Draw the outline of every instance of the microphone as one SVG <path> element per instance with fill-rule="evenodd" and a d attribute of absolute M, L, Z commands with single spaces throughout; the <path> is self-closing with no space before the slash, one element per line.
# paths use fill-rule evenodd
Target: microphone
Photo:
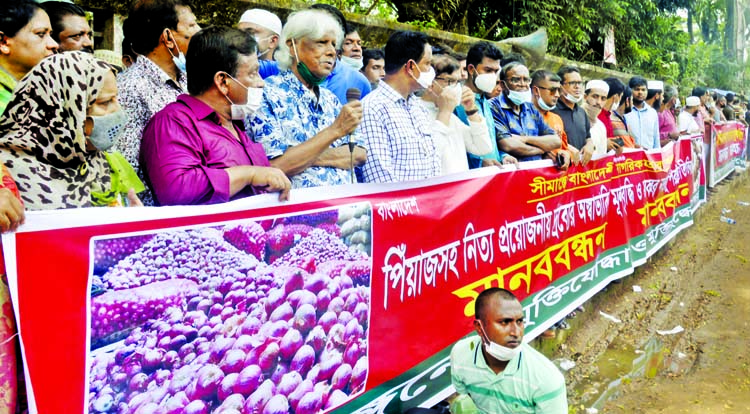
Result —
<path fill-rule="evenodd" d="M 352 184 L 356 183 L 353 161 L 353 151 L 356 145 L 356 140 L 352 143 L 352 134 L 348 134 L 348 145 L 350 152 L 350 166 L 351 182 Z M 346 90 L 346 99 L 348 103 L 359 100 L 361 96 L 361 91 L 357 88 L 350 88 Z"/>

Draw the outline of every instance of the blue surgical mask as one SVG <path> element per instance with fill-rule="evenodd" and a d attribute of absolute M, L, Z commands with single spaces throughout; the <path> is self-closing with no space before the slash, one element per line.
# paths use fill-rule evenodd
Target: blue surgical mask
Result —
<path fill-rule="evenodd" d="M 508 93 L 507 97 L 516 105 L 522 105 L 523 103 L 527 103 L 531 102 L 532 95 L 530 89 L 523 91 L 515 91 L 508 89 Z"/>
<path fill-rule="evenodd" d="M 178 50 L 178 54 L 176 57 L 172 52 L 172 51 L 168 49 L 173 61 L 175 65 L 181 72 L 186 73 L 186 60 L 185 56 L 177 44 L 175 40 L 175 45 Z M 170 33 L 174 40 L 175 38 L 170 30 Z"/>

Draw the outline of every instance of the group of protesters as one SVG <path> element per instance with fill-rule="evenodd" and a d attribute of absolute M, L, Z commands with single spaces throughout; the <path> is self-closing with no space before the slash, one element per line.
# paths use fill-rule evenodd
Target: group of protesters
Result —
<path fill-rule="evenodd" d="M 200 27 L 190 7 L 181 0 L 143 0 L 135 3 L 124 22 L 123 55 L 93 50 L 92 35 L 84 10 L 70 2 L 7 0 L 0 12 L 0 152 L 3 164 L 0 197 L 0 228 L 14 230 L 24 221 L 24 211 L 99 206 L 151 206 L 212 204 L 269 192 L 287 200 L 291 189 L 355 183 L 383 183 L 413 181 L 490 166 L 503 167 L 536 160 L 550 160 L 561 170 L 588 163 L 593 157 L 630 148 L 657 149 L 686 134 L 701 133 L 709 123 L 745 119 L 747 104 L 734 94 L 718 95 L 698 86 L 683 100 L 675 87 L 634 75 L 626 84 L 618 78 L 584 79 L 578 67 L 566 66 L 554 72 L 542 68 L 532 72 L 520 54 L 505 54 L 491 42 L 479 41 L 462 54 L 432 42 L 423 32 L 395 31 L 382 49 L 363 49 L 359 31 L 333 5 L 317 4 L 289 15 L 284 24 L 270 11 L 255 9 L 244 12 L 235 28 L 220 26 Z"/>
<path fill-rule="evenodd" d="M 398 182 L 419 180 L 480 167 L 550 159 L 561 169 L 588 162 L 593 156 L 629 148 L 656 149 L 685 134 L 701 131 L 705 123 L 744 118 L 746 106 L 736 95 L 712 96 L 706 88 L 696 87 L 683 104 L 675 87 L 636 76 L 626 84 L 616 78 L 584 80 L 578 67 L 566 66 L 555 72 L 539 69 L 531 73 L 521 54 L 504 55 L 493 43 L 480 41 L 460 56 L 444 45 L 433 45 L 424 33 L 405 31 L 393 32 L 383 49 L 363 49 L 359 31 L 335 7 L 320 3 L 291 14 L 284 25 L 272 12 L 256 8 L 243 13 L 236 28 L 213 26 L 201 29 L 189 6 L 180 0 L 148 0 L 137 2 L 125 21 L 122 59 L 94 51 L 84 10 L 74 4 L 52 1 L 38 4 L 30 0 L 12 0 L 0 17 L 0 84 L 0 151 L 4 165 L 3 213 L 0 218 L 3 229 L 14 228 L 23 221 L 23 207 L 33 210 L 110 205 L 192 205 L 223 202 L 266 192 L 279 192 L 283 201 L 291 189 L 361 182 Z"/>

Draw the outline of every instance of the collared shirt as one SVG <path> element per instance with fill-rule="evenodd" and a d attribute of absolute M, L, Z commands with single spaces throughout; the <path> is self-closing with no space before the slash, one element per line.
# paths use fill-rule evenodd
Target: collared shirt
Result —
<path fill-rule="evenodd" d="M 13 91 L 18 81 L 1 67 L 0 66 L 0 116 L 3 113 L 7 105 L 10 101 L 13 95 Z"/>
<path fill-rule="evenodd" d="M 420 99 L 412 94 L 406 99 L 389 85 L 381 80 L 378 87 L 363 100 L 363 120 L 359 127 L 358 132 L 367 151 L 367 160 L 363 169 L 364 182 L 399 182 L 425 179 L 440 175 L 441 163 L 432 135 L 432 126 L 429 112 Z"/>
<path fill-rule="evenodd" d="M 683 110 L 678 117 L 679 128 L 680 132 L 685 131 L 689 134 L 697 133 L 701 132 L 701 129 L 696 121 L 695 117 L 691 115 L 687 111 Z"/>
<path fill-rule="evenodd" d="M 259 60 L 259 75 L 264 79 L 269 77 L 274 76 L 280 73 L 277 62 L 272 60 Z"/>
<path fill-rule="evenodd" d="M 119 140 L 114 147 L 114 151 L 120 152 L 133 167 L 141 180 L 145 182 L 145 176 L 139 167 L 141 140 L 144 128 L 153 115 L 161 110 L 167 105 L 175 101 L 179 95 L 187 91 L 187 78 L 183 72 L 179 72 L 178 82 L 169 77 L 167 73 L 147 57 L 142 55 L 136 61 L 128 70 L 118 75 L 118 100 L 123 109 L 128 116 L 128 121 Z M 148 189 L 139 195 L 144 205 L 154 205 L 152 193 Z"/>
<path fill-rule="evenodd" d="M 582 149 L 590 135 L 590 122 L 586 113 L 580 105 L 576 104 L 572 109 L 565 104 L 562 99 L 559 99 L 553 112 L 561 117 L 563 121 L 569 144 L 577 149 Z"/>
<path fill-rule="evenodd" d="M 348 89 L 353 88 L 359 89 L 361 93 L 360 99 L 362 99 L 371 92 L 371 87 L 367 78 L 360 72 L 337 60 L 333 70 L 322 86 L 334 93 L 341 104 L 347 104 L 346 93 Z"/>
<path fill-rule="evenodd" d="M 555 134 L 555 131 L 548 125 L 544 121 L 541 114 L 530 102 L 524 103 L 519 106 L 519 113 L 514 112 L 510 103 L 504 93 L 499 96 L 491 100 L 490 104 L 498 141 L 508 138 L 512 135 L 529 136 L 542 136 Z M 515 156 L 520 161 L 528 161 L 541 159 L 540 154 L 535 156 L 521 157 Z"/>
<path fill-rule="evenodd" d="M 606 134 L 607 138 L 615 137 L 611 118 L 613 113 L 606 109 L 602 109 L 597 118 L 604 124 L 606 130 Z"/>
<path fill-rule="evenodd" d="M 625 115 L 629 129 L 635 138 L 637 144 L 646 149 L 651 149 L 660 148 L 659 133 L 659 124 L 657 112 L 644 101 L 642 109 L 633 106 L 631 112 Z"/>
<path fill-rule="evenodd" d="M 252 141 L 245 133 L 239 120 L 234 123 L 234 129 L 240 140 L 220 124 L 220 118 L 216 111 L 201 100 L 189 95 L 180 95 L 178 99 L 153 116 L 144 131 L 141 149 L 142 165 L 160 205 L 187 205 L 220 203 L 256 194 L 255 190 L 249 185 L 233 196 L 230 196 L 230 181 L 226 168 L 237 166 L 269 166 L 268 160 L 261 145 Z"/>
<path fill-rule="evenodd" d="M 675 116 L 670 109 L 665 109 L 658 113 L 659 127 L 659 133 L 660 139 L 669 139 L 669 134 L 675 132 L 679 133 L 676 122 Z"/>
<path fill-rule="evenodd" d="M 451 375 L 452 383 L 457 393 L 469 395 L 481 413 L 492 414 L 508 413 L 519 414 L 527 413 L 546 414 L 568 414 L 565 379 L 555 365 L 544 356 L 525 343 L 521 345 L 522 349 L 518 356 L 509 361 L 504 370 L 497 374 L 487 365 L 481 347 L 481 340 L 476 335 L 456 342 L 451 352 Z"/>
<path fill-rule="evenodd" d="M 493 159 L 500 163 L 507 154 L 499 149 L 497 145 L 496 133 L 489 98 L 488 100 L 482 92 L 475 95 L 475 101 L 478 108 L 479 108 L 486 123 L 492 147 L 492 151 L 488 154 L 481 156 L 477 156 L 473 154 L 467 154 L 468 158 L 468 164 L 470 168 L 478 168 L 482 167 L 482 159 Z M 462 105 L 459 105 L 454 112 L 464 124 L 469 125 L 470 123 Z"/>
<path fill-rule="evenodd" d="M 266 79 L 263 94 L 263 103 L 253 119 L 247 118 L 245 125 L 248 135 L 255 137 L 256 141 L 262 144 L 269 159 L 281 156 L 291 147 L 301 144 L 333 124 L 341 109 L 341 104 L 331 91 L 318 87 L 319 97 L 311 90 L 304 86 L 291 69 Z M 311 166 L 302 172 L 291 177 L 292 188 L 312 187 L 343 184 L 350 182 L 348 170 L 331 167 Z M 335 147 L 346 144 L 346 139 L 342 138 L 335 141 L 330 147 Z"/>

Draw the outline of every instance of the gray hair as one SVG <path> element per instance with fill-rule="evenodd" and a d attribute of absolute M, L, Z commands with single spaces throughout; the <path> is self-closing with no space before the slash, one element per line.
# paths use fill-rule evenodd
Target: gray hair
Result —
<path fill-rule="evenodd" d="M 670 101 L 673 97 L 677 96 L 678 92 L 676 88 L 674 86 L 670 85 L 666 85 L 664 89 L 663 96 L 663 100 L 665 103 Z"/>
<path fill-rule="evenodd" d="M 292 63 L 292 54 L 293 52 L 287 44 L 287 40 L 292 39 L 296 41 L 303 38 L 314 40 L 319 40 L 328 34 L 333 33 L 336 38 L 336 43 L 335 48 L 338 50 L 343 43 L 344 33 L 337 20 L 332 17 L 328 12 L 322 10 L 310 9 L 305 9 L 293 13 L 288 17 L 287 21 L 282 30 L 278 49 L 276 52 L 275 57 L 281 70 L 285 70 L 289 69 Z"/>

